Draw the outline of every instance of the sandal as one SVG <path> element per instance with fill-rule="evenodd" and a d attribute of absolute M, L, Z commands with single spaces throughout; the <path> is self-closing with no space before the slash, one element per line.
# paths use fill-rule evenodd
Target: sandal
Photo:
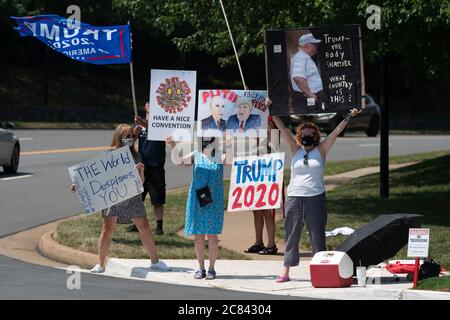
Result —
<path fill-rule="evenodd" d="M 289 276 L 279 276 L 276 278 L 276 282 L 279 283 L 289 282 L 290 280 Z"/>
<path fill-rule="evenodd" d="M 265 249 L 264 244 L 260 243 L 262 244 L 257 245 L 253 245 L 246 250 L 243 251 L 246 253 L 256 253 L 260 252 L 260 251 Z"/>
<path fill-rule="evenodd" d="M 267 247 L 257 253 L 261 254 L 259 255 L 276 255 L 278 250 L 277 246 L 275 245 L 272 247 Z"/>

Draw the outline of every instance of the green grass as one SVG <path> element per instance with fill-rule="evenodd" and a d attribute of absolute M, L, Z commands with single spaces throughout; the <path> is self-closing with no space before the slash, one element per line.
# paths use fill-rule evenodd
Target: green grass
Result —
<path fill-rule="evenodd" d="M 450 263 L 450 152 L 445 152 L 439 156 L 430 158 L 430 154 L 409 156 L 403 158 L 417 161 L 424 158 L 424 161 L 413 166 L 395 170 L 390 172 L 390 197 L 386 200 L 379 199 L 379 175 L 376 174 L 355 179 L 338 187 L 327 194 L 327 209 L 328 213 L 327 230 L 331 230 L 337 227 L 347 226 L 356 229 L 361 227 L 381 214 L 400 213 L 413 213 L 425 215 L 423 227 L 431 228 L 430 254 L 437 262 L 448 268 Z M 339 244 L 347 238 L 340 235 L 327 239 L 327 249 L 332 250 Z M 284 239 L 283 220 L 277 223 L 277 239 Z M 305 250 L 310 250 L 309 240 L 305 233 L 301 241 L 301 247 Z M 406 258 L 406 246 L 394 258 Z"/>
<path fill-rule="evenodd" d="M 327 162 L 325 171 L 325 175 L 332 175 L 361 168 L 366 167 L 379 166 L 379 158 L 364 158 L 366 159 L 351 160 L 347 161 Z M 422 161 L 438 157 L 444 155 L 448 154 L 448 151 L 439 151 L 437 152 L 433 152 L 396 156 L 392 156 L 389 160 L 390 164 L 397 164 L 411 162 Z M 290 172 L 286 172 L 287 176 L 286 176 L 288 180 Z"/>
<path fill-rule="evenodd" d="M 450 292 L 450 276 L 445 276 L 443 277 L 439 277 L 431 278 L 420 281 L 419 282 L 417 288 L 419 290 L 430 290 L 437 291 Z"/>
<path fill-rule="evenodd" d="M 159 257 L 163 259 L 195 259 L 194 242 L 178 235 L 178 231 L 184 227 L 185 207 L 187 196 L 187 187 L 168 192 L 167 196 L 164 217 L 164 228 L 165 234 L 162 236 L 155 236 L 156 243 Z M 62 244 L 73 248 L 97 254 L 98 239 L 101 232 L 102 220 L 99 213 L 62 222 L 57 229 L 57 241 Z M 112 244 L 109 253 L 111 257 L 136 259 L 149 258 L 142 245 L 137 232 L 127 232 L 126 230 L 129 225 L 117 225 Z M 220 247 L 219 255 L 220 259 L 234 259 L 243 260 L 248 259 L 243 255 Z M 154 215 L 148 200 L 145 204 L 149 221 L 154 222 Z"/>

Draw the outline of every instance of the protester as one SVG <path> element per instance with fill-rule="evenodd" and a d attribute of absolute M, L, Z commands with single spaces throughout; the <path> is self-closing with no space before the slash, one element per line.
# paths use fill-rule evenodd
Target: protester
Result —
<path fill-rule="evenodd" d="M 320 130 L 316 125 L 310 122 L 303 123 L 297 129 L 295 137 L 278 116 L 273 116 L 274 122 L 280 130 L 281 136 L 287 143 L 292 154 L 291 171 L 291 176 L 287 191 L 285 229 L 285 241 L 284 266 L 283 273 L 275 280 L 279 282 L 290 281 L 289 274 L 290 267 L 299 265 L 299 243 L 303 226 L 306 221 L 312 247 L 313 254 L 326 249 L 325 238 L 325 228 L 327 217 L 325 202 L 325 189 L 323 178 L 326 157 L 340 133 L 344 130 L 350 118 L 358 113 L 357 109 L 352 109 L 345 118 L 324 140 L 320 142 Z M 267 98 L 266 105 L 270 105 L 271 101 Z"/>
<path fill-rule="evenodd" d="M 105 270 L 107 254 L 112 241 L 116 223 L 123 224 L 127 224 L 133 222 L 137 227 L 141 240 L 151 259 L 151 268 L 162 271 L 168 271 L 170 270 L 165 263 L 158 259 L 155 243 L 153 237 L 146 215 L 145 209 L 141 195 L 137 195 L 131 198 L 103 210 L 102 211 L 103 225 L 98 247 L 98 253 L 99 259 L 98 264 L 90 271 L 94 273 L 103 273 Z M 120 148 L 124 146 L 129 146 L 134 159 L 141 179 L 144 183 L 145 179 L 145 169 L 142 163 L 139 155 L 134 148 L 134 144 L 136 137 L 132 128 L 126 124 L 121 124 L 116 127 L 110 147 L 107 152 Z M 70 189 L 72 192 L 76 192 L 75 185 L 72 185 Z"/>
<path fill-rule="evenodd" d="M 278 249 L 275 243 L 275 210 L 267 209 L 265 210 L 253 210 L 255 233 L 255 243 L 246 250 L 244 251 L 247 253 L 258 253 L 262 255 L 277 255 Z M 269 153 L 272 151 L 271 134 L 271 130 L 276 129 L 275 125 L 270 118 L 268 121 L 267 139 L 259 143 L 258 150 L 258 155 Z M 263 234 L 264 224 L 266 227 L 268 243 L 267 246 L 264 246 L 263 238 Z"/>
<path fill-rule="evenodd" d="M 153 207 L 156 220 L 156 226 L 153 232 L 157 235 L 164 235 L 163 224 L 164 207 L 166 196 L 165 169 L 165 158 L 166 154 L 165 149 L 166 145 L 164 141 L 158 141 L 148 140 L 148 121 L 136 115 L 135 120 L 136 128 L 135 133 L 139 138 L 139 153 L 145 166 L 145 174 L 144 191 L 142 195 L 143 202 L 149 193 L 151 202 Z M 145 105 L 147 116 L 150 108 L 148 101 Z M 128 230 L 132 232 L 137 230 L 136 226 L 132 225 Z"/>
<path fill-rule="evenodd" d="M 186 216 L 184 232 L 186 236 L 195 235 L 195 247 L 196 257 L 199 263 L 199 267 L 194 276 L 195 279 L 204 279 L 211 280 L 216 278 L 215 263 L 218 257 L 219 242 L 218 235 L 222 233 L 224 218 L 224 200 L 223 195 L 224 191 L 223 180 L 223 164 L 226 160 L 225 154 L 220 154 L 215 150 L 214 145 L 215 138 L 205 138 L 212 140 L 208 141 L 203 138 L 200 153 L 196 150 L 180 158 L 177 146 L 172 137 L 168 137 L 166 141 L 173 149 L 173 156 L 175 156 L 178 165 L 189 166 L 193 164 L 193 176 L 189 191 L 186 209 Z M 205 234 L 208 238 L 209 267 L 206 273 L 204 260 Z"/>

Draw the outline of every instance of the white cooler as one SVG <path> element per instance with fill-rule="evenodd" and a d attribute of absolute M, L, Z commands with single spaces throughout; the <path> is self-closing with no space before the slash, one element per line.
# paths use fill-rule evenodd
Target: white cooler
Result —
<path fill-rule="evenodd" d="M 310 263 L 310 274 L 313 287 L 320 288 L 329 288 L 348 287 L 352 285 L 353 279 L 353 263 L 349 256 L 345 252 L 333 251 L 322 251 L 315 254 Z"/>

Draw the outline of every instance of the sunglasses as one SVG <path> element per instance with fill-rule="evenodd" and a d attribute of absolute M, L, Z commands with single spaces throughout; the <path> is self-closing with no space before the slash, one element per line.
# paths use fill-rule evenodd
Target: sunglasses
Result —
<path fill-rule="evenodd" d="M 303 158 L 303 164 L 306 166 L 308 166 L 308 154 L 307 152 Z"/>

